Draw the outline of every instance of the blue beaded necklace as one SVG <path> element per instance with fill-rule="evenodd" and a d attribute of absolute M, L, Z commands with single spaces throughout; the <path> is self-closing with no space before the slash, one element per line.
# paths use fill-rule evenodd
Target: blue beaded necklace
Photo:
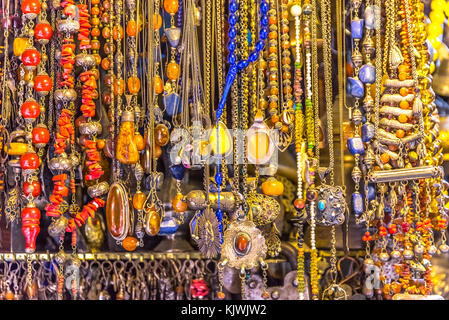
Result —
<path fill-rule="evenodd" d="M 226 82 L 224 90 L 216 112 L 217 144 L 217 171 L 215 175 L 215 181 L 217 185 L 217 208 L 216 215 L 219 223 L 220 237 L 220 244 L 224 241 L 222 235 L 223 231 L 222 218 L 222 213 L 220 209 L 220 186 L 223 180 L 222 174 L 220 170 L 220 161 L 219 122 L 224 110 L 225 105 L 228 94 L 238 72 L 243 70 L 249 66 L 249 64 L 258 60 L 261 51 L 263 50 L 265 42 L 268 36 L 268 17 L 269 5 L 266 0 L 260 0 L 260 22 L 261 26 L 259 34 L 259 39 L 256 44 L 254 50 L 246 60 L 237 61 L 236 54 L 235 56 L 236 43 L 235 39 L 237 34 L 236 25 L 238 21 L 236 14 L 239 6 L 237 0 L 230 0 L 229 5 L 229 15 L 228 20 L 230 28 L 228 32 L 229 39 L 228 46 L 229 53 L 228 60 L 230 67 L 226 78 Z"/>

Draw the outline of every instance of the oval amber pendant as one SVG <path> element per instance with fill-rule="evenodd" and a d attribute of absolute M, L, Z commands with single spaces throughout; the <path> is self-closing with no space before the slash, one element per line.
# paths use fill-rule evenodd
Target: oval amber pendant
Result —
<path fill-rule="evenodd" d="M 219 138 L 219 148 L 217 145 L 217 127 L 215 126 L 211 129 L 209 137 L 209 144 L 211 148 L 214 155 L 221 154 L 219 155 L 227 154 L 229 153 L 232 147 L 232 137 L 229 131 L 225 125 L 221 122 L 219 122 L 219 128 L 218 132 Z"/>
<path fill-rule="evenodd" d="M 153 206 L 148 213 L 147 213 L 145 221 L 145 230 L 148 235 L 153 236 L 157 235 L 159 233 L 161 221 L 161 218 L 159 214 L 155 209 Z"/>
<path fill-rule="evenodd" d="M 247 156 L 249 163 L 258 165 L 267 163 L 270 159 L 274 151 L 274 144 L 270 136 L 269 131 L 270 130 L 263 120 L 263 115 L 260 110 L 256 113 L 254 124 L 251 126 L 246 135 L 247 137 Z"/>
<path fill-rule="evenodd" d="M 129 227 L 129 201 L 127 196 L 126 191 L 122 184 L 118 183 L 114 183 L 110 188 L 107 200 L 106 207 L 106 218 L 107 226 L 108 230 L 113 238 L 120 241 L 124 239 L 127 235 Z"/>

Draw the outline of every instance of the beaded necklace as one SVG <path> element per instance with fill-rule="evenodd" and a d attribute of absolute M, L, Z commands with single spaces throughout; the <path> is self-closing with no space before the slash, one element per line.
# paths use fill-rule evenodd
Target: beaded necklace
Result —
<path fill-rule="evenodd" d="M 260 20 L 262 28 L 260 29 L 259 38 L 255 46 L 255 50 L 246 59 L 238 61 L 234 52 L 236 48 L 236 41 L 235 39 L 237 35 L 236 25 L 238 20 L 236 13 L 239 8 L 239 6 L 236 0 L 231 0 L 229 4 L 229 15 L 228 19 L 230 27 L 228 34 L 229 38 L 228 47 L 229 53 L 228 60 L 230 67 L 226 78 L 226 82 L 220 102 L 216 111 L 217 143 L 217 150 L 220 150 L 220 131 L 219 120 L 223 114 L 227 96 L 238 72 L 243 70 L 258 59 L 260 54 L 264 47 L 264 41 L 268 36 L 268 18 L 267 14 L 269 9 L 269 5 L 265 0 L 261 0 L 260 5 L 260 12 L 261 16 Z M 217 210 L 216 212 L 220 227 L 220 234 L 223 230 L 222 221 L 222 213 L 220 209 L 220 186 L 223 181 L 223 175 L 220 170 L 220 156 L 217 151 L 217 171 L 215 175 L 215 181 L 217 184 Z"/>

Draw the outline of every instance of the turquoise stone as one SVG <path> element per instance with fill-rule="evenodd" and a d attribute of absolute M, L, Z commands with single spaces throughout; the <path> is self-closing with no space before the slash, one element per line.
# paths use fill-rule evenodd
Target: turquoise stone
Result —
<path fill-rule="evenodd" d="M 318 203 L 318 207 L 320 211 L 324 211 L 324 210 L 326 207 L 326 201 L 322 200 L 321 199 Z"/>

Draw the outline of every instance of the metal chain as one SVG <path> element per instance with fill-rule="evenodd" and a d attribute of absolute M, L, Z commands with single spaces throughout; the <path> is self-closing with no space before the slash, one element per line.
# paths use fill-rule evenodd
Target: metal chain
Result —
<path fill-rule="evenodd" d="M 333 106 L 332 83 L 332 64 L 331 41 L 331 23 L 332 19 L 331 14 L 331 5 L 329 0 L 321 0 L 321 18 L 323 37 L 323 50 L 324 72 L 325 102 L 326 101 L 327 130 L 329 154 L 329 165 L 330 185 L 334 186 L 334 154 L 333 131 Z"/>

